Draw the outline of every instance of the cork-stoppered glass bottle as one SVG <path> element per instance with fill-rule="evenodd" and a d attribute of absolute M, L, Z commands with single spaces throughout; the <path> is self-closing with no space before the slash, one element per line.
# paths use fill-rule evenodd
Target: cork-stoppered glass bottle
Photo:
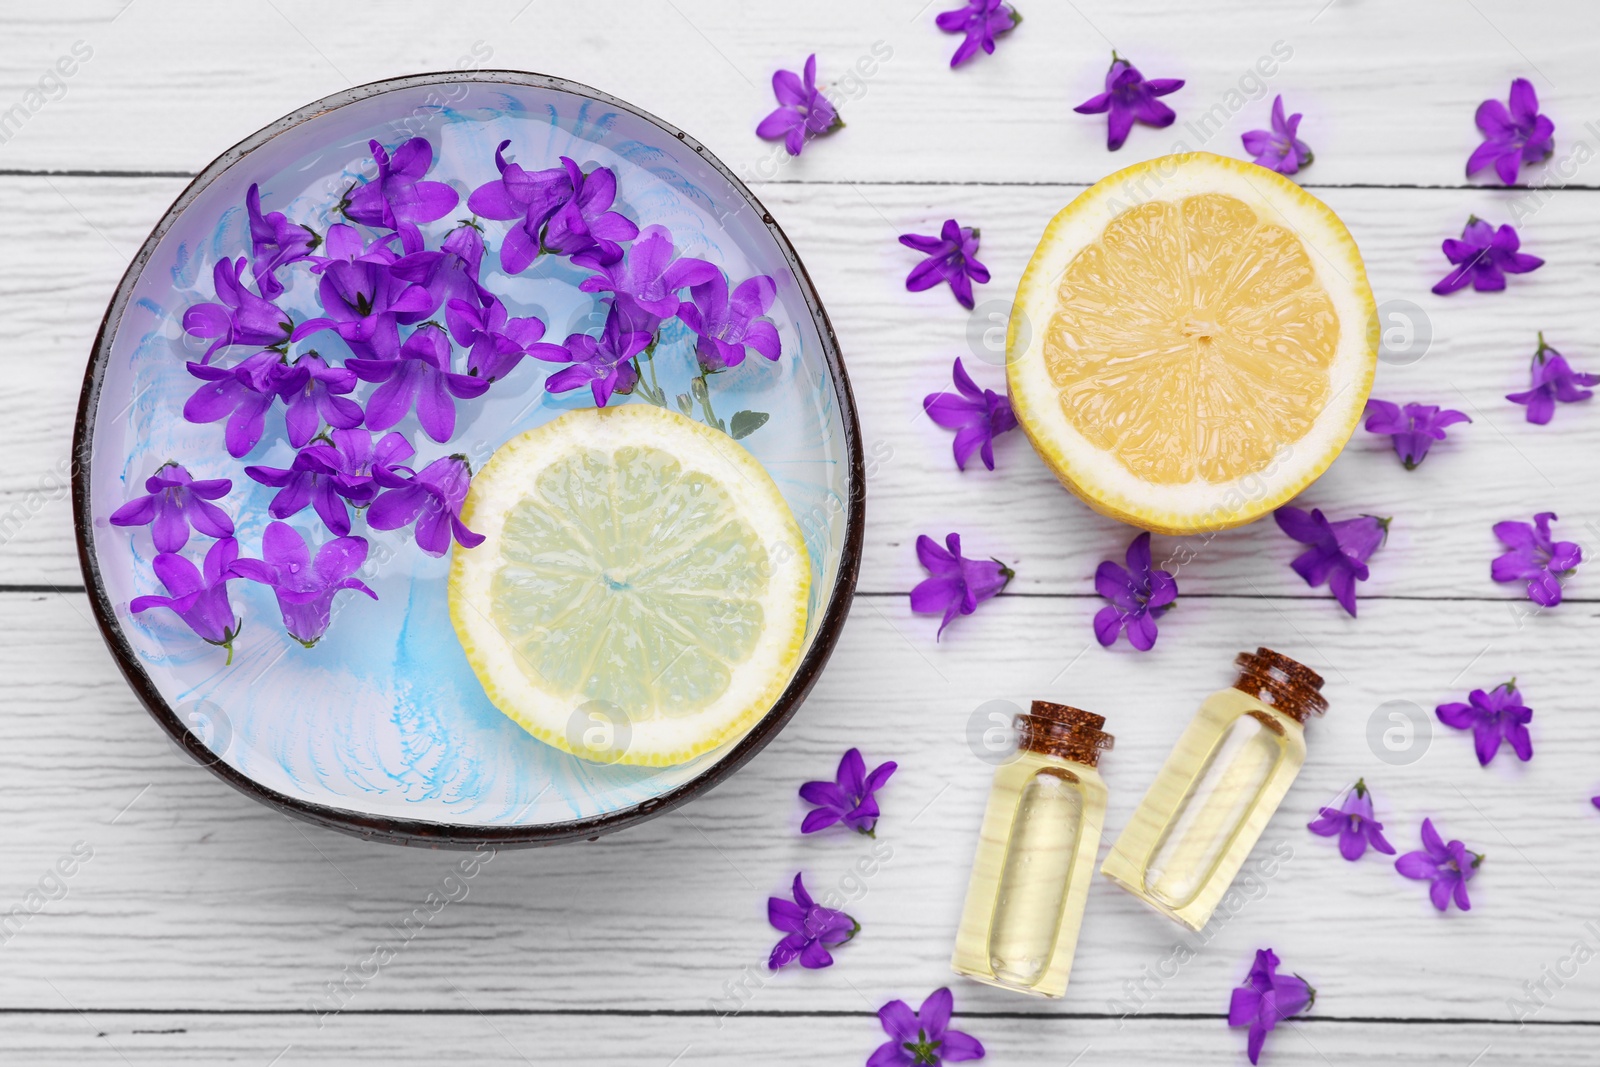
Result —
<path fill-rule="evenodd" d="M 1206 698 L 1105 859 L 1102 873 L 1161 913 L 1197 931 L 1206 924 L 1303 765 L 1306 752 L 1303 723 L 1326 710 L 1321 677 L 1302 664 L 1263 647 L 1235 658 L 1241 672 L 1235 684 Z"/>
<path fill-rule="evenodd" d="M 951 964 L 955 972 L 992 985 L 1032 995 L 1058 997 L 1065 992 L 1104 819 L 1106 788 L 1096 768 L 1100 753 L 1112 746 L 1113 737 L 1103 732 L 1104 717 L 1058 704 L 1034 701 L 1030 713 L 1016 716 L 1018 751 L 1015 759 L 996 768 Z"/>

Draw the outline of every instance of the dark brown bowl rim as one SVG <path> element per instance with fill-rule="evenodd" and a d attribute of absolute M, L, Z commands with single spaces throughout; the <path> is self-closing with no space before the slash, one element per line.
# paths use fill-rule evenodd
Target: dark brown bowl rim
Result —
<path fill-rule="evenodd" d="M 853 597 L 864 539 L 865 476 L 857 410 L 836 336 L 808 273 L 789 239 L 748 187 L 697 140 L 642 109 L 575 81 L 513 69 L 422 73 L 372 82 L 331 94 L 278 119 L 220 154 L 186 186 L 145 240 L 119 282 L 100 325 L 85 376 L 74 428 L 72 488 L 76 543 L 89 597 L 100 632 L 124 676 L 151 715 L 183 750 L 225 782 L 251 798 L 301 820 L 371 840 L 433 848 L 526 847 L 598 837 L 660 815 L 710 790 L 748 762 L 788 723 L 816 681 L 837 642 Z M 722 759 L 695 778 L 659 796 L 601 816 L 540 826 L 493 826 L 388 818 L 298 799 L 267 787 L 220 760 L 171 708 L 142 667 L 114 614 L 92 548 L 93 532 L 90 499 L 93 424 L 110 347 L 133 286 L 160 241 L 180 213 L 219 175 L 269 140 L 318 115 L 384 93 L 426 85 L 462 82 L 518 85 L 552 90 L 587 98 L 633 114 L 683 142 L 726 179 L 760 217 L 786 259 L 816 326 L 840 410 L 850 468 L 845 537 L 837 578 L 812 643 L 793 678 L 771 710 Z"/>

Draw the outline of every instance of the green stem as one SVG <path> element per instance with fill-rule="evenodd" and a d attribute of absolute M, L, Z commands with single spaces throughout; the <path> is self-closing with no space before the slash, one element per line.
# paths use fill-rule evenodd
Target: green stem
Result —
<path fill-rule="evenodd" d="M 725 425 L 714 413 L 709 394 L 708 373 L 705 368 L 701 367 L 696 377 L 691 380 L 692 386 L 691 391 L 700 404 L 706 423 L 710 426 L 726 433 L 727 429 Z"/>

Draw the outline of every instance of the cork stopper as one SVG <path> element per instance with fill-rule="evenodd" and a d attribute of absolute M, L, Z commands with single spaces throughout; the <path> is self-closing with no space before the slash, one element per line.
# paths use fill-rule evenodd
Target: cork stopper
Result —
<path fill-rule="evenodd" d="M 1241 652 L 1234 661 L 1240 668 L 1240 674 L 1233 687 L 1262 701 L 1303 724 L 1312 715 L 1321 715 L 1327 710 L 1327 699 L 1319 693 L 1324 681 L 1321 676 L 1302 664 L 1265 647 L 1259 647 L 1255 653 Z"/>
<path fill-rule="evenodd" d="M 1092 767 L 1096 767 L 1101 753 L 1113 747 L 1115 737 L 1101 730 L 1106 720 L 1102 716 L 1064 705 L 1043 701 L 1033 701 L 1029 713 L 1017 715 L 1015 719 L 1019 748 Z"/>

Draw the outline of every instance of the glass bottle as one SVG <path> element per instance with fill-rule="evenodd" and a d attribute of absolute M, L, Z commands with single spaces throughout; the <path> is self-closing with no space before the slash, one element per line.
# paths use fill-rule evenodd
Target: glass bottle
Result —
<path fill-rule="evenodd" d="M 1065 992 L 1104 819 L 1106 788 L 1096 768 L 1100 752 L 1112 746 L 1113 736 L 1102 732 L 1104 717 L 1062 705 L 1034 700 L 1030 713 L 1016 716 L 1017 758 L 996 768 L 952 959 L 953 971 L 989 984 L 1032 995 L 1059 997 Z"/>
<path fill-rule="evenodd" d="M 1307 667 L 1265 647 L 1253 653 L 1240 653 L 1235 661 L 1241 670 L 1235 685 L 1207 697 L 1101 866 L 1101 873 L 1158 911 L 1196 931 L 1204 927 L 1305 761 L 1304 721 L 1312 714 L 1321 715 L 1328 705 L 1320 690 L 1324 679 Z"/>

